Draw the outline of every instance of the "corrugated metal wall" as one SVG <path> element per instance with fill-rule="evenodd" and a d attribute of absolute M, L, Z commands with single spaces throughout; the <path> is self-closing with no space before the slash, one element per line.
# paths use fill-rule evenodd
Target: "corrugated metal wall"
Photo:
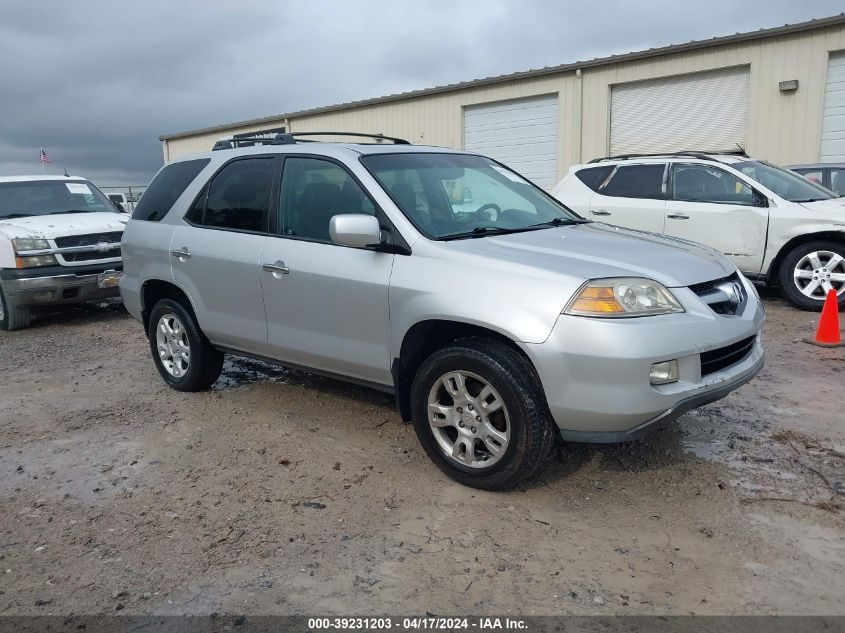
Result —
<path fill-rule="evenodd" d="M 611 86 L 615 84 L 750 64 L 750 82 L 747 151 L 752 154 L 780 164 L 811 162 L 819 160 L 822 114 L 828 59 L 831 52 L 845 50 L 845 27 L 840 26 L 635 61 L 622 62 L 583 70 L 579 77 L 574 71 L 544 77 L 509 81 L 450 92 L 291 119 L 287 122 L 291 131 L 345 130 L 370 132 L 403 137 L 415 143 L 461 148 L 463 144 L 462 120 L 464 106 L 530 96 L 557 93 L 559 106 L 559 148 L 558 167 L 561 176 L 573 164 L 607 154 L 609 147 L 609 119 Z M 248 127 L 234 126 L 227 131 L 183 137 L 164 142 L 165 160 L 210 149 L 215 140 L 227 135 L 282 125 L 282 119 Z M 792 93 L 779 93 L 778 81 L 799 79 L 799 89 Z"/>

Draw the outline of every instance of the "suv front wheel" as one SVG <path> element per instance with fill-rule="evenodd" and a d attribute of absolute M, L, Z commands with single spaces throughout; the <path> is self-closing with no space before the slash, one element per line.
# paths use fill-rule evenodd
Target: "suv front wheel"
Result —
<path fill-rule="evenodd" d="M 554 427 L 538 382 L 530 365 L 518 352 L 499 342 L 485 339 L 466 339 L 436 352 L 426 359 L 415 376 L 411 396 L 412 415 L 416 433 L 427 454 L 445 474 L 462 484 L 486 490 L 503 490 L 534 474 L 546 459 L 554 440 Z"/>
<path fill-rule="evenodd" d="M 808 242 L 797 246 L 790 250 L 784 258 L 780 267 L 778 279 L 783 297 L 803 310 L 819 311 L 823 306 L 826 297 L 830 289 L 836 290 L 839 307 L 845 306 L 845 245 L 839 242 L 825 240 Z"/>
<path fill-rule="evenodd" d="M 154 361 L 161 376 L 175 390 L 191 392 L 207 389 L 216 381 L 222 370 L 223 354 L 214 348 L 199 328 L 195 318 L 182 304 L 170 299 L 164 299 L 156 303 L 151 312 L 148 329 L 149 342 Z"/>

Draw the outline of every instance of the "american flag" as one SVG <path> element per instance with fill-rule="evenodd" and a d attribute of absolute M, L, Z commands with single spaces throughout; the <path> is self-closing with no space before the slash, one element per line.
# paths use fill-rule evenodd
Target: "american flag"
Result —
<path fill-rule="evenodd" d="M 53 163 L 52 162 L 47 155 L 43 148 L 41 148 L 40 151 L 40 161 L 42 165 L 49 164 Z"/>

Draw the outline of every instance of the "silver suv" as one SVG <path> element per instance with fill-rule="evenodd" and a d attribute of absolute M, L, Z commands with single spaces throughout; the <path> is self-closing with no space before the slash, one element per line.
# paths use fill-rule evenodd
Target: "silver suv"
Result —
<path fill-rule="evenodd" d="M 219 141 L 214 151 L 169 163 L 156 176 L 128 223 L 123 242 L 124 274 L 119 285 L 128 311 L 144 324 L 157 370 L 171 387 L 185 392 L 206 389 L 220 376 L 224 352 L 251 357 L 367 385 L 394 394 L 403 420 L 412 420 L 424 449 L 441 470 L 460 483 L 487 489 L 503 489 L 532 474 L 544 460 L 557 436 L 569 441 L 614 442 L 635 438 L 692 408 L 719 399 L 752 378 L 764 365 L 759 333 L 765 316 L 755 289 L 728 259 L 709 247 L 585 220 L 507 167 L 483 156 L 378 137 L 374 143 L 296 142 L 303 136 L 286 134 L 269 140 L 243 139 Z"/>

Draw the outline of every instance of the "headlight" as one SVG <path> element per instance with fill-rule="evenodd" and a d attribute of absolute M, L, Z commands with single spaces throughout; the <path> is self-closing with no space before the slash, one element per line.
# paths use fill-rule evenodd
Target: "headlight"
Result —
<path fill-rule="evenodd" d="M 41 255 L 39 256 L 26 256 L 22 257 L 18 256 L 15 260 L 16 264 L 16 268 L 24 268 L 57 265 L 58 263 L 54 255 Z"/>
<path fill-rule="evenodd" d="M 684 312 L 683 307 L 667 288 L 655 281 L 642 278 L 610 278 L 590 281 L 583 285 L 571 300 L 564 310 L 565 314 L 581 316 L 618 318 Z"/>
<path fill-rule="evenodd" d="M 17 252 L 33 250 L 45 250 L 50 248 L 48 241 L 44 239 L 18 238 L 15 238 L 11 240 L 14 250 Z"/>

